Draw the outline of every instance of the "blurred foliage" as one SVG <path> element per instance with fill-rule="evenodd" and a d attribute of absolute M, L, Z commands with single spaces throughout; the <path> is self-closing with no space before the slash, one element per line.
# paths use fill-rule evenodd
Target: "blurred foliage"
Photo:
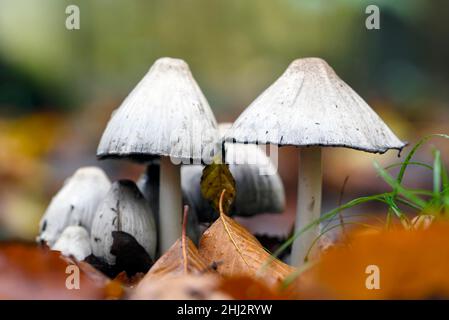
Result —
<path fill-rule="evenodd" d="M 347 0 L 333 1 L 316 0 L 246 1 L 233 0 L 219 1 L 197 0 L 182 1 L 166 0 L 139 1 L 101 0 L 28 1 L 24 0 L 1 0 L 0 5 L 0 107 L 8 112 L 48 107 L 64 109 L 81 105 L 85 102 L 115 95 L 120 98 L 127 94 L 156 58 L 163 56 L 183 57 L 191 66 L 193 72 L 217 113 L 222 115 L 224 107 L 239 112 L 295 58 L 309 56 L 320 56 L 328 60 L 341 76 L 365 97 L 376 96 L 386 97 L 408 108 L 418 108 L 431 97 L 438 101 L 447 99 L 447 90 L 442 90 L 448 83 L 449 28 L 446 22 L 449 1 L 406 0 L 388 1 Z M 381 31 L 368 31 L 365 27 L 365 7 L 371 3 L 381 7 Z M 65 28 L 65 7 L 70 4 L 79 5 L 81 13 L 81 30 L 70 31 Z M 3 70 L 16 71 L 18 75 L 5 78 Z M 29 79 L 21 81 L 20 74 L 26 74 Z"/>

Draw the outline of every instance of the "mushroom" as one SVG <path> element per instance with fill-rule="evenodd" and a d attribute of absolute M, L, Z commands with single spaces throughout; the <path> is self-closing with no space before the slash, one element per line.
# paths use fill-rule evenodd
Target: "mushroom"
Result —
<path fill-rule="evenodd" d="M 60 251 L 63 255 L 68 256 L 73 256 L 79 261 L 83 260 L 92 253 L 90 243 L 90 239 L 88 231 L 84 228 L 80 226 L 68 226 L 62 233 L 58 240 L 56 242 L 51 248 L 51 250 Z"/>
<path fill-rule="evenodd" d="M 145 162 L 160 156 L 159 225 L 159 248 L 161 252 L 168 250 L 173 243 L 181 236 L 182 202 L 180 175 L 180 163 L 199 163 L 212 161 L 218 134 L 216 121 L 207 101 L 193 77 L 186 62 L 180 59 L 166 58 L 159 58 L 144 77 L 113 114 L 104 132 L 98 147 L 97 153 L 98 159 L 111 158 L 126 158 Z"/>
<path fill-rule="evenodd" d="M 146 170 L 139 178 L 136 184 L 149 203 L 155 217 L 156 225 L 159 225 L 159 215 L 158 211 L 159 197 L 158 198 L 159 190 L 159 161 L 152 161 L 147 166 Z M 200 233 L 198 218 L 196 211 L 191 211 L 187 217 L 186 235 L 195 243 L 199 243 Z M 183 193 L 183 203 L 190 205 L 185 200 L 183 173 L 184 168 L 189 167 L 195 168 L 202 165 L 190 165 L 181 167 L 181 182 Z M 193 188 L 197 186 L 190 186 Z"/>
<path fill-rule="evenodd" d="M 262 213 L 278 213 L 283 211 L 285 206 L 285 195 L 283 185 L 279 175 L 273 168 L 272 162 L 258 146 L 253 145 L 225 144 L 225 156 L 231 172 L 236 182 L 236 199 L 230 214 L 242 216 L 250 216 Z M 181 172 L 181 176 L 183 195 L 186 203 L 191 209 L 191 214 L 197 214 L 200 222 L 209 222 L 218 217 L 209 202 L 202 197 L 200 186 L 203 167 L 202 165 L 193 165 L 191 166 L 183 166 Z M 219 128 L 222 137 L 231 126 L 232 123 L 220 123 Z M 265 172 L 274 174 L 263 174 Z"/>
<path fill-rule="evenodd" d="M 320 219 L 321 204 L 322 174 L 321 147 L 345 147 L 373 153 L 384 153 L 390 149 L 402 150 L 406 144 L 400 141 L 382 120 L 352 88 L 339 78 L 332 68 L 321 58 L 306 58 L 293 61 L 284 73 L 267 89 L 241 114 L 225 137 L 226 142 L 273 144 L 280 146 L 300 146 L 300 157 L 296 224 L 295 228 L 296 232 Z M 306 257 L 306 253 L 319 232 L 319 225 L 317 223 L 295 240 L 292 249 L 292 264 L 301 265 Z"/>
<path fill-rule="evenodd" d="M 156 243 L 156 227 L 152 213 L 148 203 L 138 189 L 134 182 L 127 180 L 121 180 L 113 183 L 111 188 L 104 200 L 98 208 L 93 222 L 90 236 L 93 255 L 104 260 L 111 265 L 116 264 L 116 256 L 111 253 L 114 240 L 113 233 L 117 231 L 121 232 L 125 232 L 133 237 L 145 250 L 151 258 L 155 259 Z"/>
<path fill-rule="evenodd" d="M 53 198 L 40 221 L 40 234 L 37 240 L 46 243 L 51 247 L 53 246 L 65 228 L 71 225 L 78 225 L 82 226 L 89 231 L 91 227 L 93 218 L 99 204 L 107 193 L 111 185 L 110 181 L 102 169 L 95 167 L 83 167 L 79 169 L 70 177 L 65 181 L 63 186 Z"/>

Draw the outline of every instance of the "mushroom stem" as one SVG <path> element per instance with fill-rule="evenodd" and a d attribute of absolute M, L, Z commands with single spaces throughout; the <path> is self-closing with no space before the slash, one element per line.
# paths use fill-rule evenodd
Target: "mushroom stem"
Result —
<path fill-rule="evenodd" d="M 300 159 L 298 183 L 297 208 L 295 230 L 296 233 L 313 222 L 320 218 L 321 208 L 322 177 L 321 147 L 312 147 L 310 148 L 304 148 L 300 149 Z M 292 247 L 291 260 L 292 265 L 299 266 L 303 265 L 308 252 L 314 240 L 319 234 L 319 222 L 295 239 Z"/>
<path fill-rule="evenodd" d="M 180 238 L 182 230 L 182 198 L 180 172 L 180 166 L 174 165 L 171 161 L 170 157 L 162 156 L 160 162 L 160 181 L 159 204 L 159 250 L 160 254 L 165 253 L 178 238 Z"/>

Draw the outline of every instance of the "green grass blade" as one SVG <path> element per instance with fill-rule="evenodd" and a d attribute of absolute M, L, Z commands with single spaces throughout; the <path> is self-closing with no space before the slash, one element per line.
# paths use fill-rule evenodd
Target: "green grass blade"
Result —
<path fill-rule="evenodd" d="M 442 182 L 442 193 L 441 191 L 442 196 L 442 200 L 443 204 L 444 212 L 445 215 L 449 215 L 449 181 L 447 169 L 446 170 L 445 166 L 442 166 L 441 178 Z"/>
<path fill-rule="evenodd" d="M 421 167 L 431 170 L 433 170 L 433 167 L 427 164 L 419 162 L 409 162 L 408 165 L 420 166 Z M 384 168 L 385 170 L 389 170 L 394 168 L 401 167 L 406 162 L 401 162 L 393 164 L 392 164 Z"/>
<path fill-rule="evenodd" d="M 433 190 L 435 195 L 440 194 L 441 188 L 441 178 L 442 168 L 441 153 L 439 150 L 435 149 L 433 153 L 434 155 L 434 161 L 433 178 L 434 182 L 433 186 L 434 186 Z"/>
<path fill-rule="evenodd" d="M 402 183 L 405 173 L 406 170 L 413 157 L 422 145 L 432 138 L 437 137 L 443 138 L 445 139 L 449 139 L 449 135 L 445 134 L 432 134 L 421 139 L 412 149 L 408 154 L 404 161 L 402 165 L 399 173 L 397 177 L 398 184 Z"/>
<path fill-rule="evenodd" d="M 389 173 L 385 170 L 379 166 L 380 165 L 376 162 L 375 161 L 374 165 L 379 174 L 393 189 L 393 194 L 392 199 L 394 199 L 398 193 L 410 201 L 414 203 L 422 208 L 426 207 L 427 203 L 422 199 L 402 186 L 398 180 L 391 177 Z"/>

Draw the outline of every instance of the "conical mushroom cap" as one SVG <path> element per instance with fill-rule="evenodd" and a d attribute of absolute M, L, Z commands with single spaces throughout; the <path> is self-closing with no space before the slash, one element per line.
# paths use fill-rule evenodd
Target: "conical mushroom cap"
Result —
<path fill-rule="evenodd" d="M 374 153 L 383 153 L 390 149 L 400 150 L 406 145 L 399 140 L 383 121 L 353 89 L 337 76 L 333 69 L 323 60 L 318 58 L 306 58 L 293 61 L 281 77 L 277 80 L 267 89 L 239 116 L 226 136 L 224 140 L 245 143 L 253 143 L 301 146 L 319 146 L 346 147 Z"/>
<path fill-rule="evenodd" d="M 208 103 L 197 83 L 194 79 L 186 62 L 180 59 L 166 58 L 160 58 L 153 65 L 148 72 L 113 114 L 104 132 L 97 150 L 97 156 L 101 158 L 127 157 L 136 160 L 146 160 L 156 155 L 167 156 L 177 159 L 186 159 L 199 161 L 208 156 L 214 148 L 213 144 L 218 136 L 216 121 Z"/>
<path fill-rule="evenodd" d="M 81 225 L 88 231 L 90 231 L 93 219 L 98 206 L 106 195 L 112 185 L 103 170 L 97 167 L 84 167 L 79 169 L 70 177 L 65 181 L 63 186 L 53 198 L 40 221 L 40 234 L 38 239 L 45 242 L 51 247 L 60 236 L 63 231 L 67 226 L 74 225 Z"/>
<path fill-rule="evenodd" d="M 145 250 L 153 259 L 155 257 L 156 243 L 156 228 L 153 215 L 148 203 L 138 189 L 134 182 L 127 180 L 122 180 L 113 183 L 110 190 L 96 212 L 91 231 L 91 241 L 92 251 L 95 256 L 105 259 L 111 265 L 115 264 L 115 256 L 110 253 L 113 242 L 112 231 L 121 231 L 130 234 Z"/>

